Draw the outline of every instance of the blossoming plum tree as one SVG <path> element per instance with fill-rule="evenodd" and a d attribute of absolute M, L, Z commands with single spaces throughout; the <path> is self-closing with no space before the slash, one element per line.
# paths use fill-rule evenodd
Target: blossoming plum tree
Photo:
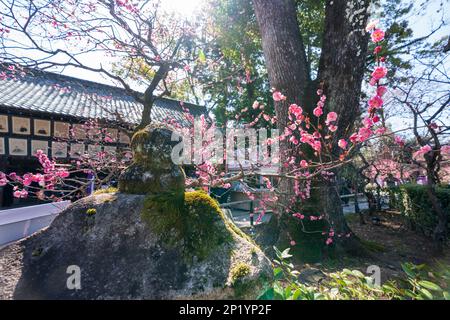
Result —
<path fill-rule="evenodd" d="M 264 52 L 268 69 L 276 115 L 266 113 L 258 101 L 242 110 L 243 114 L 251 109 L 260 112 L 248 126 L 254 126 L 260 122 L 277 126 L 281 133 L 277 139 L 280 144 L 281 171 L 274 173 L 260 173 L 257 163 L 230 177 L 225 177 L 225 172 L 207 158 L 196 166 L 197 179 L 186 179 L 188 186 L 209 187 L 223 185 L 228 187 L 231 182 L 262 176 L 262 180 L 270 193 L 260 197 L 258 207 L 261 216 L 270 209 L 274 209 L 273 223 L 279 239 L 297 248 L 297 233 L 319 233 L 325 245 L 352 246 L 358 242 L 344 220 L 336 185 L 337 169 L 353 161 L 354 154 L 360 146 L 386 133 L 383 106 L 387 89 L 383 82 L 388 73 L 384 58 L 380 54 L 385 33 L 371 22 L 366 29 L 375 45 L 376 65 L 368 82 L 373 92 L 361 123 L 354 127 L 359 111 L 361 86 L 369 37 L 362 26 L 366 25 L 368 1 L 327 2 L 323 53 L 320 62 L 318 81 L 309 81 L 310 76 L 302 62 L 305 58 L 294 10 L 290 1 L 253 1 L 262 36 Z M 48 5 L 17 1 L 31 13 L 22 19 L 15 15 L 17 7 L 6 7 L 5 17 L 13 23 L 0 22 L 4 27 L 16 32 L 22 32 L 35 50 L 48 55 L 45 59 L 19 58 L 7 50 L 9 42 L 2 38 L 5 47 L 0 55 L 5 62 L 23 62 L 29 66 L 45 67 L 54 66 L 71 66 L 102 73 L 121 83 L 128 92 L 145 105 L 141 125 L 149 124 L 151 107 L 157 86 L 162 84 L 164 94 L 168 91 L 166 80 L 170 71 L 184 66 L 196 55 L 188 36 L 194 30 L 188 26 L 166 25 L 157 22 L 156 7 L 140 8 L 127 1 L 103 0 L 97 4 L 89 1 L 69 2 L 65 8 L 60 0 Z M 37 156 L 42 166 L 42 173 L 29 173 L 20 177 L 13 173 L 0 173 L 0 184 L 11 183 L 16 184 L 15 197 L 25 197 L 32 186 L 38 195 L 48 195 L 56 200 L 62 198 L 54 186 L 63 186 L 77 170 L 101 172 L 108 161 L 93 161 L 89 156 L 69 170 L 60 167 L 40 151 Z M 61 49 L 48 48 L 33 40 L 36 31 L 30 32 L 30 28 L 40 29 L 37 22 L 50 24 L 55 30 L 50 32 L 46 25 L 44 35 L 48 40 L 77 39 L 93 50 L 100 50 L 113 55 L 125 55 L 121 71 L 117 73 L 101 68 L 92 68 L 81 62 L 74 53 Z M 143 97 L 132 90 L 126 80 L 135 77 L 152 78 Z M 195 127 L 184 129 L 176 121 L 168 119 L 167 123 L 179 131 L 186 130 L 193 136 Z M 213 131 L 215 125 L 203 118 L 201 131 Z M 321 229 L 310 231 L 308 227 L 310 221 L 321 221 Z M 69 59 L 63 63 L 52 61 L 59 54 Z M 427 148 L 425 142 L 419 153 L 427 154 L 436 148 Z M 169 37 L 168 48 L 159 42 L 164 35 Z M 213 135 L 199 148 L 207 150 Z M 186 118 L 193 124 L 193 116 L 185 109 Z M 120 163 L 111 171 L 114 176 L 124 163 Z M 180 26 L 180 31 L 174 36 L 169 30 Z M 250 200 L 257 197 L 250 191 L 246 192 Z M 95 23 L 92 33 L 86 31 L 93 27 L 87 23 Z M 285 45 L 286 41 L 292 41 L 292 48 Z M 335 23 L 344 16 L 344 23 Z M 142 18 L 143 12 L 151 15 Z M 270 145 L 273 137 L 266 141 Z M 280 13 L 285 19 L 279 19 Z"/>
<path fill-rule="evenodd" d="M 160 96 L 169 95 L 174 86 L 189 75 L 189 66 L 198 58 L 199 52 L 194 41 L 196 29 L 195 23 L 171 16 L 164 12 L 159 1 L 149 1 L 135 2 L 127 0 L 76 1 L 72 0 L 40 0 L 34 1 L 21 0 L 17 1 L 1 1 L 0 6 L 1 18 L 0 23 L 0 60 L 10 68 L 20 68 L 22 73 L 25 67 L 58 70 L 68 69 L 85 71 L 98 74 L 123 87 L 127 93 L 143 105 L 141 127 L 151 122 L 151 111 L 154 101 Z M 137 85 L 146 88 L 143 95 L 132 89 Z M 108 58 L 102 62 L 97 59 L 102 55 Z M 6 78 L 10 72 L 3 72 L 0 76 Z"/>

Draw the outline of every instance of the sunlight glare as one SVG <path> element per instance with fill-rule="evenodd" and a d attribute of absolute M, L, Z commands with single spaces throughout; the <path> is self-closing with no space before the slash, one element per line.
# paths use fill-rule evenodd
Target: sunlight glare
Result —
<path fill-rule="evenodd" d="M 175 12 L 182 15 L 186 17 L 191 17 L 195 12 L 195 11 L 199 9 L 203 2 L 203 0 L 161 0 L 162 5 L 169 11 Z"/>

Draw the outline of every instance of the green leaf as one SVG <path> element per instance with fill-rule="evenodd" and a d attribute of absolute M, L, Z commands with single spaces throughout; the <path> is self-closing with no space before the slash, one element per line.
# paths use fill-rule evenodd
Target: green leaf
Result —
<path fill-rule="evenodd" d="M 286 288 L 284 292 L 284 295 L 288 300 L 291 296 L 292 288 L 293 287 L 290 286 L 286 287 Z"/>
<path fill-rule="evenodd" d="M 206 61 L 206 57 L 204 52 L 200 49 L 199 50 L 198 59 L 200 63 L 205 63 Z"/>
<path fill-rule="evenodd" d="M 432 282 L 424 280 L 418 282 L 419 285 L 426 288 L 427 289 L 435 291 L 442 291 L 442 289 L 436 284 Z"/>
<path fill-rule="evenodd" d="M 363 278 L 365 277 L 363 273 L 358 270 L 352 270 L 352 274 L 357 277 L 359 278 Z"/>
<path fill-rule="evenodd" d="M 346 268 L 345 267 L 342 271 L 342 273 L 343 273 L 347 275 L 351 275 L 352 273 L 352 271 Z"/>
<path fill-rule="evenodd" d="M 422 295 L 423 296 L 427 299 L 431 300 L 433 299 L 433 295 L 426 289 L 422 288 L 419 290 Z"/>
<path fill-rule="evenodd" d="M 292 296 L 292 300 L 303 300 L 302 298 L 302 294 L 303 292 L 301 288 L 297 288 L 294 292 Z"/>
<path fill-rule="evenodd" d="M 444 291 L 443 294 L 444 299 L 446 300 L 450 300 L 450 292 L 448 291 Z"/>
<path fill-rule="evenodd" d="M 264 292 L 258 299 L 261 300 L 273 300 L 274 298 L 274 289 L 272 288 L 270 288 Z"/>
<path fill-rule="evenodd" d="M 289 254 L 290 248 L 285 249 L 281 254 L 281 256 L 283 259 L 287 259 L 293 257 L 291 256 L 293 255 Z"/>
<path fill-rule="evenodd" d="M 277 283 L 275 283 L 274 286 L 274 299 L 281 300 L 285 300 L 284 293 L 284 291 L 282 287 Z"/>
<path fill-rule="evenodd" d="M 283 271 L 282 268 L 278 267 L 273 270 L 274 274 L 275 281 L 276 280 L 277 280 L 281 279 L 283 275 Z"/>
<path fill-rule="evenodd" d="M 281 258 L 282 255 L 281 252 L 277 247 L 273 246 L 273 248 L 275 252 L 277 257 L 280 258 Z"/>
<path fill-rule="evenodd" d="M 415 277 L 415 273 L 413 271 L 411 267 L 408 263 L 405 263 L 401 265 L 403 270 L 409 277 L 413 278 Z"/>

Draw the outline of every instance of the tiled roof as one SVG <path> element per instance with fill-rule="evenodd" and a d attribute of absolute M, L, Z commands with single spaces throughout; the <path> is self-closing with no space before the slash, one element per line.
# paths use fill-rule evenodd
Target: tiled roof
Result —
<path fill-rule="evenodd" d="M 142 104 L 136 102 L 134 98 L 128 95 L 124 89 L 54 73 L 35 70 L 30 70 L 23 76 L 18 76 L 14 79 L 9 78 L 5 80 L 0 79 L 0 107 L 11 107 L 33 111 L 64 115 L 84 119 L 94 118 L 112 121 L 120 119 L 130 124 L 137 124 L 140 120 L 143 108 Z M 151 117 L 153 121 L 159 122 L 173 118 L 180 123 L 187 124 L 179 101 L 166 98 L 158 98 L 153 105 Z M 206 108 L 188 103 L 183 103 L 193 115 L 206 114 Z"/>

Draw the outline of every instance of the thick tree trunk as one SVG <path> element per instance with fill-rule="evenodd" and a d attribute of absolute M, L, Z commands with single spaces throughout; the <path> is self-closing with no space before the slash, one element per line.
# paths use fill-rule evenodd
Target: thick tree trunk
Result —
<path fill-rule="evenodd" d="M 324 92 L 327 97 L 326 112 L 335 111 L 338 115 L 337 128 L 332 143 L 334 160 L 338 159 L 339 151 L 337 140 L 343 138 L 348 138 L 354 128 L 353 125 L 360 113 L 360 99 L 361 87 L 365 69 L 365 62 L 368 44 L 368 38 L 365 28 L 367 23 L 369 0 L 335 0 L 326 2 L 326 15 L 322 51 L 319 65 L 318 80 L 323 86 Z M 335 180 L 328 183 L 329 192 L 324 194 L 322 210 L 326 213 L 331 224 L 337 234 L 347 234 L 349 229 L 345 220 L 337 193 L 334 189 Z M 352 238 L 342 237 L 335 240 L 344 246 L 352 242 Z M 354 243 L 349 246 L 354 247 Z"/>
<path fill-rule="evenodd" d="M 366 23 L 369 0 L 335 0 L 326 2 L 326 13 L 325 28 L 318 80 L 323 84 L 327 98 L 326 111 L 335 111 L 340 115 L 338 123 L 339 128 L 336 136 L 340 138 L 350 134 L 351 127 L 359 113 L 359 100 L 368 40 L 364 30 Z M 311 113 L 316 96 L 311 93 L 316 91 L 307 70 L 306 56 L 298 24 L 295 4 L 293 0 L 253 0 L 254 7 L 262 38 L 262 45 L 267 66 L 270 84 L 274 89 L 279 90 L 288 97 L 285 102 L 275 104 L 276 113 L 279 120 L 278 127 L 283 131 L 288 119 L 288 105 L 294 102 L 303 106 L 307 112 Z M 336 181 L 322 181 L 317 185 L 321 188 L 313 197 L 322 212 L 326 214 L 336 234 L 344 235 L 350 232 L 345 220 L 336 186 Z M 354 237 L 345 237 L 339 237 L 341 246 L 355 248 L 352 244 Z M 283 160 L 287 149 L 286 141 L 280 144 L 281 159 Z M 281 191 L 289 191 L 289 184 L 282 184 Z"/>
<path fill-rule="evenodd" d="M 262 39 L 262 45 L 270 84 L 273 89 L 280 91 L 287 97 L 286 101 L 275 102 L 275 111 L 278 119 L 277 124 L 280 134 L 283 133 L 288 121 L 288 109 L 290 104 L 294 103 L 304 105 L 305 93 L 309 79 L 305 50 L 298 25 L 295 4 L 293 0 L 252 0 Z M 281 247 L 288 246 L 290 241 L 290 231 L 300 230 L 295 220 L 284 214 L 284 208 L 289 206 L 289 196 L 292 192 L 291 182 L 283 178 L 279 183 L 278 188 L 281 193 L 280 198 L 281 205 L 263 234 L 261 244 L 266 245 L 270 248 L 275 244 Z M 280 163 L 285 163 L 288 156 L 288 141 L 282 140 L 279 147 L 280 155 Z M 286 170 L 282 165 L 281 170 Z"/>
<path fill-rule="evenodd" d="M 337 124 L 338 128 L 334 136 L 335 140 L 348 137 L 353 128 L 353 124 L 360 114 L 360 101 L 361 87 L 364 74 L 368 43 L 368 36 L 365 30 L 368 14 L 367 12 L 370 0 L 335 0 L 327 1 L 326 8 L 325 31 L 323 38 L 322 52 L 319 64 L 318 80 L 323 84 L 327 100 L 326 111 L 335 111 L 339 116 Z M 335 152 L 339 147 L 334 142 Z"/>
<path fill-rule="evenodd" d="M 305 51 L 296 16 L 296 8 L 293 0 L 254 0 L 253 3 L 262 38 L 262 46 L 271 87 L 282 92 L 287 98 L 287 102 L 283 103 L 275 103 L 276 112 L 279 120 L 279 128 L 284 129 L 288 120 L 288 109 L 289 103 L 294 103 L 303 104 L 304 100 L 305 92 L 309 79 L 307 71 L 307 64 Z"/>
<path fill-rule="evenodd" d="M 433 151 L 432 153 L 425 156 L 427 163 L 427 193 L 430 200 L 432 206 L 432 210 L 436 214 L 437 220 L 437 224 L 433 232 L 432 236 L 434 244 L 434 250 L 433 254 L 436 256 L 442 256 L 444 253 L 444 249 L 447 237 L 447 215 L 443 208 L 439 199 L 436 193 L 436 177 L 438 176 L 436 173 L 436 156 Z"/>
<path fill-rule="evenodd" d="M 304 104 L 305 91 L 309 80 L 309 76 L 307 72 L 307 63 L 305 50 L 298 25 L 295 2 L 292 0 L 254 0 L 253 3 L 255 12 L 262 38 L 262 46 L 271 87 L 282 92 L 287 97 L 286 101 L 275 102 L 275 109 L 278 120 L 277 125 L 280 133 L 284 132 L 288 119 L 288 108 L 291 103 L 296 103 L 300 105 Z M 280 141 L 280 155 L 281 163 L 284 163 L 287 156 L 288 142 L 285 140 Z M 288 181 L 280 181 L 280 191 L 284 194 L 289 194 L 291 189 Z M 287 196 L 283 199 L 286 201 Z"/>

